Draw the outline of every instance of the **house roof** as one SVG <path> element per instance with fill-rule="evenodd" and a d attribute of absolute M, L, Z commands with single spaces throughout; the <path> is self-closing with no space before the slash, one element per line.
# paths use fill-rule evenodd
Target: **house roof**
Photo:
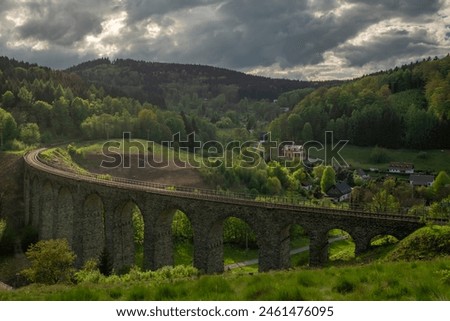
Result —
<path fill-rule="evenodd" d="M 435 178 L 433 175 L 410 175 L 410 179 L 409 177 L 410 182 L 414 185 L 428 185 L 433 183 Z"/>
<path fill-rule="evenodd" d="M 303 145 L 284 145 L 283 148 L 286 151 L 299 151 L 303 150 Z"/>
<path fill-rule="evenodd" d="M 414 168 L 414 164 L 410 163 L 397 162 L 393 162 L 389 164 L 389 169 L 407 170 L 415 169 Z"/>
<path fill-rule="evenodd" d="M 347 194 L 351 193 L 352 189 L 351 188 L 348 184 L 344 182 L 341 182 L 334 185 L 327 191 L 327 195 L 333 197 L 340 197 Z"/>

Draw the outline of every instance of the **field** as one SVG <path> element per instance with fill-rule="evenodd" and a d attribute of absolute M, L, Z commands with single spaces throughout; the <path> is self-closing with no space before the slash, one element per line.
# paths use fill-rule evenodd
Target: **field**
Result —
<path fill-rule="evenodd" d="M 152 144 L 148 145 L 148 142 L 141 140 L 132 140 L 134 148 L 131 144 L 126 143 L 121 145 L 121 149 L 109 148 L 109 152 L 102 149 L 105 142 L 85 143 L 74 144 L 77 156 L 73 158 L 79 166 L 90 172 L 101 175 L 109 175 L 123 178 L 134 179 L 155 183 L 179 186 L 186 186 L 198 188 L 213 188 L 208 183 L 204 181 L 197 165 L 201 160 L 201 156 L 190 154 L 183 150 L 178 153 L 172 149 L 156 144 Z M 122 166 L 125 164 L 113 164 L 113 167 L 101 166 L 102 161 L 108 161 L 119 153 L 123 154 L 123 150 L 129 156 L 121 156 L 123 161 L 128 157 L 129 166 Z M 138 145 L 142 148 L 134 147 Z"/>
<path fill-rule="evenodd" d="M 430 150 L 424 151 L 400 149 L 399 150 L 385 149 L 386 158 L 384 162 L 378 163 L 371 161 L 371 154 L 374 148 L 372 147 L 362 147 L 347 145 L 342 150 L 341 155 L 352 168 L 361 168 L 367 170 L 371 168 L 376 168 L 382 171 L 386 171 L 390 162 L 409 162 L 415 164 L 415 171 L 437 173 L 442 170 L 450 172 L 450 150 Z M 312 150 L 310 154 L 314 157 L 323 158 L 323 152 L 319 152 Z"/>

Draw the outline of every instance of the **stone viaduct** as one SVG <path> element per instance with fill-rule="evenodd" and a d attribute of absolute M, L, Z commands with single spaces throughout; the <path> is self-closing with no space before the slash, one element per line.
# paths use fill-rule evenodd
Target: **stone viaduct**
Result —
<path fill-rule="evenodd" d="M 227 197 L 210 192 L 179 188 L 172 190 L 146 183 L 115 178 L 102 180 L 89 176 L 82 176 L 60 170 L 40 162 L 38 149 L 25 155 L 24 189 L 25 193 L 26 221 L 38 230 L 40 239 L 66 238 L 77 255 L 77 265 L 81 266 L 85 260 L 99 257 L 104 249 L 108 252 L 116 270 L 133 265 L 135 261 L 134 236 L 132 218 L 132 210 L 136 205 L 142 213 L 144 224 L 144 268 L 154 269 L 173 264 L 172 218 L 176 210 L 181 210 L 190 219 L 194 233 L 194 246 L 193 265 L 206 273 L 219 273 L 224 270 L 223 249 L 223 222 L 229 217 L 236 217 L 246 222 L 255 233 L 259 250 L 259 270 L 264 271 L 290 268 L 290 228 L 294 223 L 302 226 L 310 238 L 310 266 L 320 266 L 327 262 L 328 254 L 328 232 L 332 229 L 342 229 L 350 234 L 356 245 L 356 255 L 367 250 L 373 237 L 380 235 L 393 235 L 400 240 L 423 225 L 417 218 L 397 215 L 380 214 L 324 208 L 267 203 L 235 197 Z"/>

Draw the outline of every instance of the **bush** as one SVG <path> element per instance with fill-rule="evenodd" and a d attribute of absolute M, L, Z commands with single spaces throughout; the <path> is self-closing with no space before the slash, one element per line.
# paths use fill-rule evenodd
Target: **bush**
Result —
<path fill-rule="evenodd" d="M 73 266 L 76 256 L 71 250 L 66 239 L 58 239 L 56 240 L 48 240 L 40 241 L 30 247 L 25 254 L 31 264 L 30 268 L 26 269 L 21 272 L 29 281 L 34 283 L 53 284 L 64 282 L 69 282 L 73 276 L 74 270 Z"/>
<path fill-rule="evenodd" d="M 89 282 L 90 283 L 99 283 L 104 280 L 105 276 L 100 272 L 98 265 L 99 265 L 97 260 L 88 260 L 84 265 L 82 269 L 78 271 L 74 274 L 74 278 L 77 283 Z"/>

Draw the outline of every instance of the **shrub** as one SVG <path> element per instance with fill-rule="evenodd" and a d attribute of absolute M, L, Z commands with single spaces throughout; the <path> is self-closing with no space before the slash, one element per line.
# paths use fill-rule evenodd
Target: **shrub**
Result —
<path fill-rule="evenodd" d="M 101 273 L 98 267 L 98 261 L 94 259 L 90 260 L 88 260 L 84 265 L 82 269 L 74 273 L 74 278 L 77 283 L 87 282 L 92 283 L 99 283 L 104 280 L 105 277 Z"/>
<path fill-rule="evenodd" d="M 53 284 L 70 281 L 75 270 L 74 270 L 73 266 L 76 256 L 71 250 L 66 239 L 58 239 L 56 240 L 46 240 L 40 241 L 30 247 L 25 254 L 31 264 L 30 268 L 26 269 L 21 272 L 29 281 L 34 283 Z"/>

